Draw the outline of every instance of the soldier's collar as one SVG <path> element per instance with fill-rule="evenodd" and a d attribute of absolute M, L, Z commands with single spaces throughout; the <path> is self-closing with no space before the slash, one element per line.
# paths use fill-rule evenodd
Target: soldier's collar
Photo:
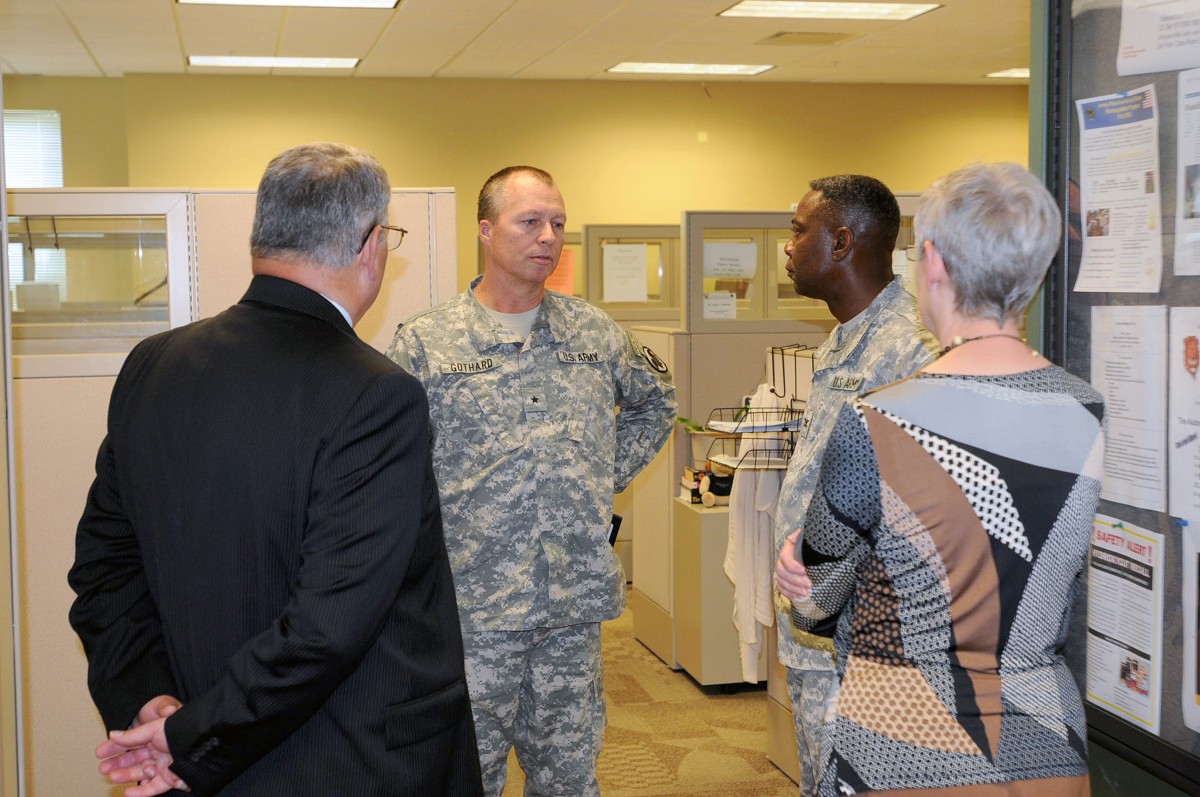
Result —
<path fill-rule="evenodd" d="M 493 319 L 475 295 L 476 287 L 482 279 L 482 275 L 472 279 L 467 292 L 468 302 L 475 316 L 475 322 L 468 325 L 468 332 L 473 346 L 480 352 L 501 345 L 509 345 L 515 342 L 503 332 L 502 328 Z M 534 337 L 543 334 L 542 330 L 546 330 L 555 341 L 563 341 L 569 336 L 570 326 L 562 312 L 556 295 L 552 296 L 552 292 L 547 291 L 540 306 L 539 312 L 532 326 L 530 336 Z"/>
<path fill-rule="evenodd" d="M 895 294 L 903 289 L 901 278 L 897 275 L 871 302 L 867 308 L 844 325 L 839 324 L 827 340 L 829 353 L 847 353 L 853 351 L 859 344 L 868 330 L 884 309 L 895 298 Z"/>
<path fill-rule="evenodd" d="M 532 334 L 537 334 L 540 328 L 546 330 L 552 339 L 556 342 L 561 342 L 568 339 L 572 330 L 572 326 L 564 311 L 565 304 L 560 295 L 547 290 L 541 306 L 542 311 L 534 323 Z"/>

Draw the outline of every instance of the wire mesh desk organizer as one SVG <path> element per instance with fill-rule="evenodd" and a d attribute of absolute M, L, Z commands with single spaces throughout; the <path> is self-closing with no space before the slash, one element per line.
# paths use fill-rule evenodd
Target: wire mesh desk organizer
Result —
<path fill-rule="evenodd" d="M 791 432 L 799 428 L 803 418 L 803 408 L 761 408 L 749 406 L 737 408 L 718 408 L 713 410 L 705 428 L 728 435 L 716 438 L 710 445 L 707 458 L 709 463 L 734 471 L 741 469 L 785 469 L 792 452 Z"/>
<path fill-rule="evenodd" d="M 711 413 L 704 428 L 730 436 L 716 438 L 709 447 L 708 462 L 731 471 L 742 469 L 765 470 L 786 469 L 794 447 L 794 434 L 803 424 L 807 392 L 814 367 L 812 357 L 815 348 L 800 343 L 770 348 L 770 381 L 760 386 L 753 397 L 742 407 L 715 408 Z M 801 390 L 800 371 L 804 367 L 808 372 L 808 379 Z"/>

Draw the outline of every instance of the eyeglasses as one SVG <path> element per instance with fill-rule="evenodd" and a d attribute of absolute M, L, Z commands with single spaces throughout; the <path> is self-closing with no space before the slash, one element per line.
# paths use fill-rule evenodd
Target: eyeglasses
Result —
<path fill-rule="evenodd" d="M 921 255 L 923 248 L 923 244 L 916 245 L 910 245 L 905 247 L 904 249 L 907 260 L 914 263 L 918 261 Z"/>
<path fill-rule="evenodd" d="M 398 249 L 408 231 L 400 227 L 387 225 L 380 225 L 383 229 L 387 231 L 387 249 L 391 251 Z"/>
<path fill-rule="evenodd" d="M 374 225 L 368 232 L 360 246 L 360 251 L 375 230 L 375 226 L 379 227 L 387 232 L 387 239 L 386 246 L 388 251 L 392 251 L 398 248 L 401 244 L 408 231 L 400 227 L 388 225 Z"/>

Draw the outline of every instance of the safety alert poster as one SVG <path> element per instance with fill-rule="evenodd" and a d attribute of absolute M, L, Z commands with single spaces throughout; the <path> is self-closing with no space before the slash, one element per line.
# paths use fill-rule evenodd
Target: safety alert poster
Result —
<path fill-rule="evenodd" d="M 1094 520 L 1088 572 L 1087 699 L 1156 735 L 1160 728 L 1163 591 L 1163 536 L 1108 516 L 1098 515 Z"/>

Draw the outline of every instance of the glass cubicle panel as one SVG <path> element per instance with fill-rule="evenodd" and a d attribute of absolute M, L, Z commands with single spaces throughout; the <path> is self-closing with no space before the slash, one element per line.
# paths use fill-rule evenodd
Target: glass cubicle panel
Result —
<path fill-rule="evenodd" d="M 767 245 L 762 230 L 739 228 L 723 228 L 714 227 L 703 230 L 703 255 L 700 265 L 705 306 L 704 311 L 708 317 L 754 319 L 763 317 L 763 275 L 765 268 L 764 251 Z"/>
<path fill-rule="evenodd" d="M 7 224 L 14 376 L 70 376 L 115 374 L 129 351 L 139 340 L 190 320 L 189 250 L 187 238 L 188 204 L 186 194 L 153 194 L 137 192 L 9 191 Z"/>
<path fill-rule="evenodd" d="M 679 253 L 679 227 L 674 225 L 584 225 L 583 233 L 587 264 L 587 299 L 602 308 L 617 320 L 650 323 L 656 322 L 676 326 L 680 323 L 679 299 L 681 264 Z"/>
<path fill-rule="evenodd" d="M 790 324 L 780 322 L 813 321 L 824 327 L 832 327 L 833 320 L 823 302 L 797 296 L 786 271 L 787 256 L 784 249 L 790 237 L 791 212 L 684 212 L 684 224 L 687 247 L 687 327 L 694 331 L 719 331 L 736 328 L 742 331 L 773 331 L 791 328 Z"/>

